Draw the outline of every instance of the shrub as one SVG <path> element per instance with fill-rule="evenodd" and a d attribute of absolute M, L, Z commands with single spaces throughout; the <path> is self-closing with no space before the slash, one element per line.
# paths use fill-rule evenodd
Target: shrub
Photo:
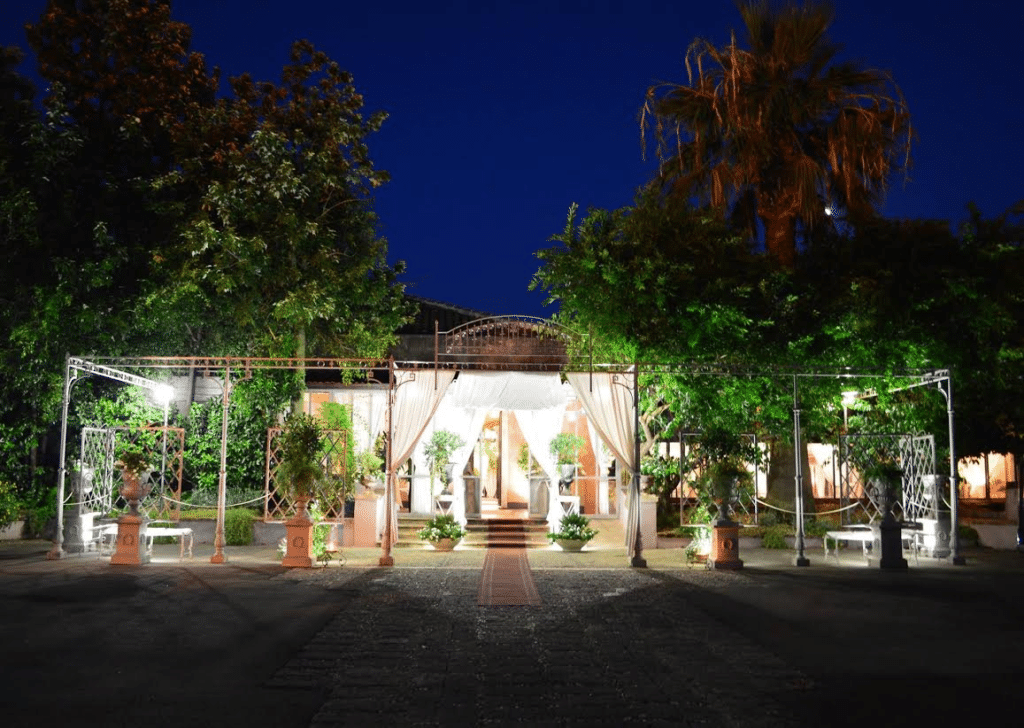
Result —
<path fill-rule="evenodd" d="M 251 510 L 242 508 L 228 509 L 225 513 L 225 540 L 228 545 L 237 546 L 248 545 L 252 543 L 254 514 Z"/>
<path fill-rule="evenodd" d="M 761 512 L 758 519 L 759 525 L 770 527 L 777 525 L 779 521 L 778 513 L 774 509 L 770 509 Z"/>
<path fill-rule="evenodd" d="M 965 524 L 958 524 L 958 537 L 960 541 L 978 543 L 979 535 L 977 530 L 970 526 Z"/>
<path fill-rule="evenodd" d="M 787 549 L 788 545 L 785 538 L 789 531 L 788 527 L 781 525 L 776 525 L 766 529 L 762 537 L 762 547 L 768 549 Z"/>
<path fill-rule="evenodd" d="M 11 482 L 0 481 L 0 528 L 3 528 L 19 518 L 22 510 L 22 504 L 16 492 L 15 486 Z"/>
<path fill-rule="evenodd" d="M 805 523 L 804 532 L 806 536 L 821 537 L 825 535 L 827 531 L 832 530 L 835 528 L 833 524 L 826 520 L 820 520 L 816 518 L 812 518 Z"/>

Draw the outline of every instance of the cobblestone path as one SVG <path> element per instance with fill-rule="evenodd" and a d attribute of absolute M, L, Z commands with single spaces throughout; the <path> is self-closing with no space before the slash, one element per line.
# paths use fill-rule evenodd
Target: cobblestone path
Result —
<path fill-rule="evenodd" d="M 476 604 L 481 571 L 474 569 L 395 569 L 373 571 L 354 576 L 335 571 L 340 582 L 329 587 L 342 604 L 339 614 L 273 677 L 271 686 L 328 688 L 331 695 L 312 720 L 314 725 L 434 726 L 469 725 L 602 726 L 635 725 L 783 727 L 800 724 L 781 707 L 778 697 L 808 688 L 808 679 L 696 607 L 688 597 L 701 581 L 740 578 L 731 574 L 681 571 L 678 576 L 637 570 L 533 570 L 533 575 L 543 603 L 540 607 L 481 607 Z"/>

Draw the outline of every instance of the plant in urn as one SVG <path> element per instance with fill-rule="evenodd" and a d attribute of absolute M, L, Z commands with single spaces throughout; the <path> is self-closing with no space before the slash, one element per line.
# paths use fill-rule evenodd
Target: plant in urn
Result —
<path fill-rule="evenodd" d="M 149 555 L 145 547 L 146 520 L 138 512 L 139 501 L 150 493 L 151 487 L 144 482 L 148 479 L 151 468 L 146 455 L 140 449 L 125 449 L 115 465 L 122 473 L 122 482 L 119 493 L 128 501 L 131 510 L 118 519 L 116 550 L 111 559 L 112 564 L 138 565 L 149 562 Z"/>
<path fill-rule="evenodd" d="M 128 501 L 131 515 L 138 516 L 138 505 L 140 500 L 149 494 L 152 486 L 146 483 L 152 469 L 147 457 L 141 450 L 125 450 L 115 465 L 122 473 L 122 483 L 119 490 L 120 494 Z"/>

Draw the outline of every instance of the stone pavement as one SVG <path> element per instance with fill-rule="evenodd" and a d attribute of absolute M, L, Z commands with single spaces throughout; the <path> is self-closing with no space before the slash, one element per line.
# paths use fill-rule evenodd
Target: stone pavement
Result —
<path fill-rule="evenodd" d="M 907 722 L 942 725 L 994 716 L 1017 704 L 1024 650 L 1024 554 L 968 549 L 966 567 L 925 560 L 901 574 L 865 568 L 855 553 L 843 554 L 838 565 L 811 551 L 811 567 L 794 568 L 791 553 L 754 549 L 740 555 L 747 567 L 733 574 L 685 567 L 680 549 L 646 550 L 649 569 L 628 569 L 622 548 L 599 543 L 590 552 L 529 551 L 533 575 L 542 603 L 534 607 L 479 607 L 476 600 L 485 550 L 395 550 L 396 568 L 376 568 L 379 550 L 347 549 L 345 567 L 283 570 L 272 549 L 227 548 L 228 564 L 209 564 L 212 547 L 196 545 L 196 558 L 179 562 L 175 546 L 159 546 L 153 564 L 124 568 L 92 555 L 45 561 L 45 542 L 0 543 L 0 662 L 4 726 L 92 725 L 359 726 L 533 725 L 858 726 Z"/>

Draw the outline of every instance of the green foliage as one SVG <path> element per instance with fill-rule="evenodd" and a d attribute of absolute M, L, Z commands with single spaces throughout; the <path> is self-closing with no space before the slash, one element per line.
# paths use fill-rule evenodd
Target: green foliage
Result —
<path fill-rule="evenodd" d="M 21 516 L 23 505 L 12 483 L 0 480 L 0 528 L 4 528 Z"/>
<path fill-rule="evenodd" d="M 768 549 L 786 549 L 790 547 L 786 541 L 786 536 L 791 534 L 790 528 L 781 524 L 767 528 L 762 535 L 762 547 Z"/>
<path fill-rule="evenodd" d="M 966 524 L 958 524 L 958 538 L 962 541 L 975 544 L 978 544 L 979 535 L 978 531 L 974 528 Z"/>
<path fill-rule="evenodd" d="M 286 419 L 278 441 L 281 449 L 281 461 L 278 471 L 278 476 L 285 486 L 286 491 L 294 497 L 310 497 L 314 495 L 316 483 L 324 474 L 321 462 L 323 443 L 323 434 L 319 422 L 310 415 L 302 413 L 292 413 Z"/>
<path fill-rule="evenodd" d="M 527 475 L 531 475 L 539 471 L 540 467 L 530 450 L 528 444 L 524 442 L 520 446 L 517 459 L 517 464 L 523 473 Z"/>
<path fill-rule="evenodd" d="M 225 510 L 224 532 L 227 545 L 236 546 L 251 545 L 253 537 L 253 531 L 254 513 L 249 508 L 234 508 Z"/>
<path fill-rule="evenodd" d="M 814 537 L 823 537 L 830 530 L 837 530 L 838 526 L 837 522 L 833 520 L 829 520 L 828 517 L 823 517 L 819 518 L 811 518 L 805 523 L 804 530 L 805 536 Z"/>
<path fill-rule="evenodd" d="M 289 373 L 258 371 L 249 379 L 233 384 L 228 423 L 227 481 L 231 490 L 249 492 L 264 489 L 267 429 L 277 424 L 277 414 L 297 391 L 294 375 Z M 185 483 L 192 493 L 192 503 L 215 502 L 221 464 L 222 400 L 218 397 L 201 404 L 192 404 L 186 421 Z M 247 501 L 251 496 L 241 497 L 242 493 L 233 493 L 231 502 Z"/>
<path fill-rule="evenodd" d="M 559 530 L 556 532 L 549 532 L 547 535 L 550 540 L 581 540 L 589 543 L 599 532 L 589 527 L 590 521 L 584 514 L 572 513 L 568 513 L 562 517 L 559 523 Z"/>
<path fill-rule="evenodd" d="M 462 527 L 455 519 L 453 515 L 436 515 L 418 533 L 419 539 L 435 542 L 445 538 L 456 539 L 460 539 L 466 535 L 466 531 Z"/>
<path fill-rule="evenodd" d="M 443 480 L 445 475 L 444 468 L 449 462 L 454 452 L 465 444 L 463 439 L 455 433 L 447 430 L 435 430 L 430 439 L 424 446 L 424 452 L 430 472 L 432 485 L 436 477 L 441 476 Z"/>
<path fill-rule="evenodd" d="M 324 437 L 319 459 L 325 463 L 324 474 L 324 496 L 329 491 L 336 494 L 343 499 L 354 495 L 355 484 L 359 476 L 359 465 L 355 447 L 355 441 L 350 409 L 344 405 L 332 402 L 326 402 L 321 405 L 319 415 Z M 343 450 L 339 452 L 332 446 L 327 436 L 329 431 L 335 434 L 335 438 L 340 438 L 340 442 L 336 442 Z"/>
<path fill-rule="evenodd" d="M 138 476 L 145 472 L 153 469 L 149 456 L 143 449 L 133 446 L 122 449 L 118 456 L 115 466 L 126 474 Z"/>
<path fill-rule="evenodd" d="M 557 464 L 562 465 L 567 465 L 576 464 L 580 453 L 586 443 L 583 437 L 574 433 L 560 432 L 551 441 L 549 445 L 550 452 L 556 459 Z"/>

